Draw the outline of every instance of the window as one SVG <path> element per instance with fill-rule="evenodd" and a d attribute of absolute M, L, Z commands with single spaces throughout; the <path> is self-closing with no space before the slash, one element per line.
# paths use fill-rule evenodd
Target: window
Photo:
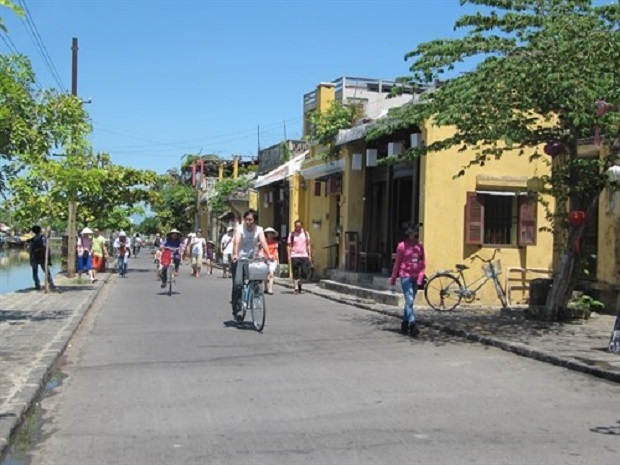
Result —
<path fill-rule="evenodd" d="M 524 246 L 536 244 L 536 230 L 537 205 L 535 196 L 519 195 L 514 192 L 501 192 L 468 192 L 465 213 L 465 242 L 469 245 L 515 245 Z"/>

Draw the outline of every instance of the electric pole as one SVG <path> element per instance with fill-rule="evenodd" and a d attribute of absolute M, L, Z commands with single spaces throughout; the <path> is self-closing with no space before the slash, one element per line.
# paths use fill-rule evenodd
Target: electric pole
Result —
<path fill-rule="evenodd" d="M 68 237 L 67 266 L 67 276 L 72 279 L 76 273 L 76 260 L 77 238 L 76 215 L 76 201 L 74 197 L 69 200 L 68 211 L 68 226 L 67 233 Z M 77 97 L 78 58 L 78 39 L 73 37 L 72 42 L 72 95 Z"/>

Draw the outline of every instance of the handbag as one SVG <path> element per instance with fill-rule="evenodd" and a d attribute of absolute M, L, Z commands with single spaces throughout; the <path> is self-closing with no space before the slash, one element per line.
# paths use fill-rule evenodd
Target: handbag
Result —
<path fill-rule="evenodd" d="M 424 274 L 423 280 L 422 284 L 418 286 L 418 290 L 424 290 L 426 287 L 428 280 L 428 278 L 426 274 Z"/>

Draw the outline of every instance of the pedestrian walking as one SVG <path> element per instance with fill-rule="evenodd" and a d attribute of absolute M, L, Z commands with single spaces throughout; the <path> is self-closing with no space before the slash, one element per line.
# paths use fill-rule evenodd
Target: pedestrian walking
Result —
<path fill-rule="evenodd" d="M 29 252 L 30 262 L 32 269 L 32 273 L 35 290 L 41 290 L 41 287 L 38 272 L 39 267 L 41 267 L 46 275 L 49 286 L 52 290 L 56 290 L 56 289 L 51 272 L 51 260 L 48 249 L 48 239 L 42 232 L 40 225 L 35 225 L 30 229 L 34 235 L 29 241 Z M 46 256 L 47 258 L 47 274 L 46 271 Z"/>
<path fill-rule="evenodd" d="M 274 293 L 273 288 L 274 280 L 279 264 L 279 244 L 277 240 L 278 233 L 273 227 L 269 227 L 264 230 L 268 249 L 268 253 L 263 255 L 265 257 L 271 257 L 268 263 L 269 269 L 269 274 L 267 280 L 265 280 L 265 293 L 271 295 Z"/>
<path fill-rule="evenodd" d="M 308 233 L 303 227 L 302 221 L 298 219 L 294 224 L 294 229 L 290 234 L 287 243 L 288 260 L 291 265 L 294 284 L 294 293 L 299 295 L 302 291 L 302 280 L 308 279 L 311 268 L 313 266 L 311 248 L 311 239 Z"/>
<path fill-rule="evenodd" d="M 208 274 L 213 275 L 213 269 L 215 260 L 216 250 L 216 244 L 210 240 L 206 240 L 206 249 L 205 256 Z"/>
<path fill-rule="evenodd" d="M 106 241 L 104 237 L 100 234 L 100 230 L 95 227 L 92 242 L 92 263 L 93 277 L 96 278 L 97 273 L 105 271 L 105 266 L 106 256 L 108 255 Z"/>
<path fill-rule="evenodd" d="M 192 277 L 200 277 L 202 266 L 204 256 L 205 258 L 207 243 L 206 245 L 206 240 L 202 237 L 201 230 L 197 230 L 197 231 L 194 235 L 193 233 L 189 239 L 189 246 L 191 255 Z"/>
<path fill-rule="evenodd" d="M 78 274 L 78 279 L 81 279 L 82 273 L 86 273 L 92 283 L 94 283 L 95 279 L 92 268 L 92 256 L 93 232 L 90 228 L 86 227 L 81 231 L 77 244 L 78 264 L 77 262 Z"/>
<path fill-rule="evenodd" d="M 232 226 L 228 226 L 226 234 L 222 236 L 220 243 L 220 248 L 222 255 L 222 262 L 223 278 L 226 278 L 230 276 L 230 272 L 229 272 L 232 262 L 233 245 L 234 233 L 234 229 Z"/>
<path fill-rule="evenodd" d="M 419 240 L 419 231 L 417 227 L 411 226 L 405 230 L 405 239 L 399 243 L 396 249 L 396 257 L 389 283 L 393 288 L 397 278 L 400 278 L 402 290 L 405 300 L 401 325 L 401 331 L 405 334 L 409 333 L 413 338 L 419 335 L 419 329 L 415 319 L 414 306 L 414 301 L 418 288 L 423 284 L 426 261 L 424 246 Z"/>

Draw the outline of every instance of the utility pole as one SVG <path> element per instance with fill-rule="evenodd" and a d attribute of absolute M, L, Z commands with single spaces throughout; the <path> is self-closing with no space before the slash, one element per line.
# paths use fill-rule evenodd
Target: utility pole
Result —
<path fill-rule="evenodd" d="M 68 224 L 67 233 L 68 237 L 67 266 L 67 276 L 72 279 L 76 273 L 76 254 L 77 242 L 76 207 L 76 202 L 74 198 L 69 199 L 68 212 Z M 78 39 L 73 37 L 72 42 L 72 95 L 77 97 L 78 62 Z"/>

